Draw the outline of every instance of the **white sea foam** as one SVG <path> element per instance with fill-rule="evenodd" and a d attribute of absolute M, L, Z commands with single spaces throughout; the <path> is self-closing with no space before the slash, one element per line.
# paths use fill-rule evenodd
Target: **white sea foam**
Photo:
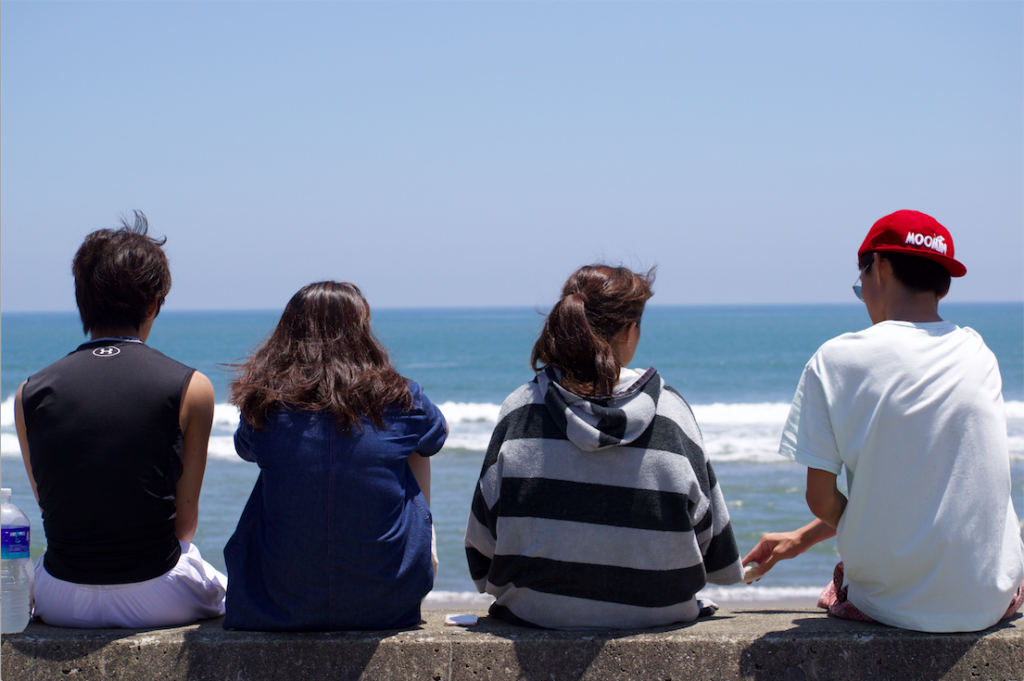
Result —
<path fill-rule="evenodd" d="M 702 429 L 706 426 L 773 426 L 781 429 L 787 419 L 791 403 L 731 403 L 695 404 L 691 405 L 696 418 Z M 450 424 L 458 423 L 487 422 L 493 426 L 496 422 L 500 411 L 500 405 L 491 403 L 446 402 L 438 405 Z M 1020 421 L 1024 426 L 1024 401 L 1006 401 L 1005 406 L 1007 421 Z"/>
<path fill-rule="evenodd" d="M 228 428 L 232 429 L 236 428 L 239 422 L 239 410 L 233 405 L 225 403 L 215 404 L 213 427 Z M 14 403 L 15 395 L 11 394 L 0 403 L 0 428 L 6 429 L 14 427 L 15 420 L 14 413 Z"/>
<path fill-rule="evenodd" d="M 768 603 L 776 601 L 793 600 L 812 601 L 816 599 L 825 585 L 826 578 L 820 586 L 773 587 L 754 585 L 739 585 L 728 587 L 707 587 L 698 594 L 699 598 L 730 603 Z M 494 600 L 494 596 L 472 592 L 433 591 L 425 597 L 425 605 L 429 608 L 460 607 L 468 609 L 486 609 Z"/>
<path fill-rule="evenodd" d="M 780 432 L 788 416 L 790 403 L 733 403 L 729 404 L 715 403 L 708 405 L 691 405 L 695 416 L 702 429 L 709 425 L 722 426 L 736 425 L 743 426 L 777 426 Z"/>
<path fill-rule="evenodd" d="M 0 435 L 0 454 L 4 457 L 10 457 L 21 458 L 21 451 L 17 436 L 14 432 L 2 432 Z"/>
<path fill-rule="evenodd" d="M 445 449 L 462 449 L 476 451 L 483 451 L 487 448 L 493 429 L 497 422 L 501 405 L 490 403 L 445 402 L 437 405 L 444 415 L 449 427 L 449 435 L 445 444 Z"/>
<path fill-rule="evenodd" d="M 779 462 L 778 445 L 789 408 L 789 403 L 716 403 L 704 405 L 691 405 L 703 434 L 708 455 L 715 462 Z M 439 405 L 449 424 L 450 432 L 445 448 L 485 451 L 500 411 L 500 405 L 491 403 L 446 402 Z M 232 435 L 239 422 L 239 412 L 235 406 L 225 403 L 216 404 L 209 453 L 210 458 L 241 462 L 234 450 Z M 1010 458 L 1014 461 L 1024 460 L 1024 401 L 1007 401 L 1006 409 Z M 20 457 L 20 450 L 14 430 L 14 394 L 0 402 L 0 454 L 6 457 Z"/>
<path fill-rule="evenodd" d="M 738 585 L 726 587 L 708 587 L 699 592 L 698 597 L 727 603 L 746 602 L 767 602 L 785 600 L 816 600 L 827 581 L 827 574 L 820 586 L 773 587 L 754 585 Z"/>
<path fill-rule="evenodd" d="M 208 453 L 209 458 L 219 459 L 242 463 L 245 463 L 237 454 L 234 447 L 233 437 L 229 435 L 212 435 L 209 442 Z"/>
<path fill-rule="evenodd" d="M 488 403 L 445 402 L 438 406 L 450 425 L 457 423 L 471 423 L 482 422 L 489 423 L 493 426 L 497 421 L 500 410 L 500 405 Z"/>
<path fill-rule="evenodd" d="M 735 434 L 730 435 L 704 432 L 705 448 L 711 461 L 715 463 L 728 462 L 777 463 L 783 461 L 778 454 L 778 450 L 781 431 L 781 426 L 776 434 L 764 437 L 754 437 Z"/>
<path fill-rule="evenodd" d="M 13 428 L 15 423 L 14 408 L 14 402 L 15 394 L 12 394 L 0 403 L 0 427 L 5 428 Z"/>
<path fill-rule="evenodd" d="M 482 452 L 487 450 L 494 424 L 472 427 L 457 426 L 453 424 L 445 445 L 445 449 L 459 449 Z"/>
<path fill-rule="evenodd" d="M 500 409 L 500 405 L 488 403 L 445 402 L 438 406 L 449 423 L 477 423 L 484 422 L 489 423 L 493 426 L 497 420 Z M 215 404 L 214 427 L 236 428 L 240 419 L 239 411 L 236 406 L 226 403 Z M 13 415 L 13 399 L 10 399 L 11 407 Z"/>
<path fill-rule="evenodd" d="M 215 404 L 213 426 L 215 428 L 222 428 L 234 430 L 238 426 L 240 419 L 240 412 L 236 406 L 226 403 Z"/>
<path fill-rule="evenodd" d="M 462 607 L 470 609 L 486 609 L 495 600 L 493 596 L 475 592 L 431 591 L 425 598 L 425 606 L 436 608 L 448 606 Z"/>
<path fill-rule="evenodd" d="M 759 462 L 772 463 L 780 461 L 778 447 L 790 407 L 789 403 L 739 403 L 731 404 L 716 403 L 705 405 L 691 405 L 701 429 L 709 457 L 715 462 Z M 449 422 L 450 432 L 445 449 L 485 450 L 500 410 L 500 405 L 489 403 L 456 403 L 448 402 L 439 406 Z M 1024 460 L 1024 401 L 1008 401 L 1006 405 L 1010 460 Z"/>

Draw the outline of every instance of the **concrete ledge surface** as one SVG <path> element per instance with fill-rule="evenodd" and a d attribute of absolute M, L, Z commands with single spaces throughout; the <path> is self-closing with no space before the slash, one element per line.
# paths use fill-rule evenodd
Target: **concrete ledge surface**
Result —
<path fill-rule="evenodd" d="M 443 611 L 424 611 L 424 624 L 401 631 L 285 634 L 223 631 L 220 618 L 182 627 L 144 630 L 93 630 L 53 628 L 34 621 L 24 633 L 1 637 L 0 672 L 4 681 L 119 679 L 123 680 L 242 681 L 326 679 L 377 679 L 474 680 L 651 679 L 670 681 L 685 679 L 768 679 L 790 681 L 805 679 L 967 679 L 1024 680 L 1024 616 L 978 633 L 931 635 L 835 619 L 818 610 L 722 610 L 714 617 L 687 624 L 641 631 L 552 632 L 520 628 L 483 616 L 476 627 L 445 627 Z"/>

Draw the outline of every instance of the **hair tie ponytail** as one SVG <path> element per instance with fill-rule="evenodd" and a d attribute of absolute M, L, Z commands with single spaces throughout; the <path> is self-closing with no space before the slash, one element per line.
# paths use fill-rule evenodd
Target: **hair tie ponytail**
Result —
<path fill-rule="evenodd" d="M 626 268 L 592 264 L 579 269 L 571 275 L 563 288 L 562 297 L 552 309 L 531 354 L 531 368 L 536 372 L 545 366 L 556 365 L 562 370 L 562 385 L 578 395 L 587 396 L 611 394 L 617 382 L 620 368 L 612 341 L 616 334 L 631 323 L 640 321 L 646 302 L 653 294 L 651 288 L 655 275 L 655 267 L 644 274 L 637 274 Z"/>

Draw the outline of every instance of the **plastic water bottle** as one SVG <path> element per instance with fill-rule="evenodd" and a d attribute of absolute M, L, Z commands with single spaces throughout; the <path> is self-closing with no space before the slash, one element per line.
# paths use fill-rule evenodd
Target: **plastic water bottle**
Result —
<path fill-rule="evenodd" d="M 33 574 L 33 567 L 30 556 L 30 520 L 15 504 L 11 503 L 11 490 L 3 487 L 0 491 L 0 564 L 0 634 L 9 634 L 21 632 L 26 628 L 30 618 L 31 594 Z"/>

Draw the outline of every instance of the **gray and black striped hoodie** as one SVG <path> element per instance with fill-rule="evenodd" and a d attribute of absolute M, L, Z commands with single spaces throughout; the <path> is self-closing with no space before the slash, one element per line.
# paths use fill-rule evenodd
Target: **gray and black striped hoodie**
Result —
<path fill-rule="evenodd" d="M 688 404 L 652 368 L 643 373 L 624 368 L 613 395 L 585 399 L 562 388 L 555 368 L 548 368 L 505 400 L 484 461 L 474 497 L 465 540 L 470 573 L 479 591 L 496 596 L 491 615 L 519 624 L 560 629 L 599 628 L 641 628 L 694 620 L 701 614 L 695 595 L 706 583 L 731 584 L 741 581 L 742 569 L 725 502 L 703 447 L 702 437 Z"/>

